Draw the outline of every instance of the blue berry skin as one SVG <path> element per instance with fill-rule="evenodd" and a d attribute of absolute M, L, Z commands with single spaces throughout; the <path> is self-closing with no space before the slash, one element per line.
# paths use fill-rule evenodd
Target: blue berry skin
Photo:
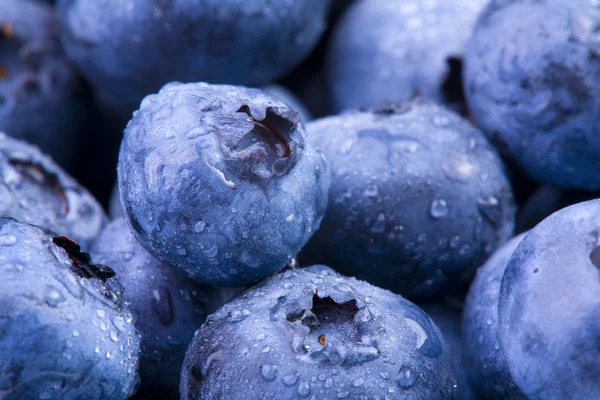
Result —
<path fill-rule="evenodd" d="M 477 23 L 468 47 L 464 76 L 465 93 L 476 123 L 494 141 L 499 143 L 530 177 L 538 181 L 561 188 L 595 190 L 600 189 L 600 135 L 600 95 L 600 48 L 598 44 L 598 30 L 600 26 L 600 6 L 589 0 L 550 0 L 536 1 L 517 0 L 513 1 L 492 1 Z"/>
<path fill-rule="evenodd" d="M 362 112 L 354 111 L 314 121 L 307 125 L 309 137 L 324 153 L 330 165 L 332 175 L 328 209 L 319 230 L 301 254 L 302 263 L 324 263 L 339 271 L 412 298 L 434 296 L 470 280 L 475 270 L 495 248 L 512 236 L 515 208 L 510 186 L 500 159 L 482 133 L 456 114 L 434 104 L 415 102 L 393 108 Z"/>
<path fill-rule="evenodd" d="M 107 220 L 103 208 L 86 189 L 81 186 L 51 159 L 34 146 L 8 136 L 0 132 L 0 216 L 9 216 L 24 222 L 42 226 L 70 237 L 87 250 L 91 242 L 100 232 Z"/>
<path fill-rule="evenodd" d="M 42 2 L 26 0 L 1 0 L 0 5 L 0 129 L 12 136 L 40 146 L 44 152 L 48 153 L 60 164 L 66 167 L 72 162 L 80 142 L 79 134 L 89 113 L 85 87 L 73 68 L 69 65 L 60 46 L 58 34 L 59 26 L 52 7 Z"/>
<path fill-rule="evenodd" d="M 600 199 L 577 204 L 563 209 L 551 215 L 530 231 L 521 242 L 511 257 L 503 277 L 499 297 L 499 333 L 500 341 L 511 375 L 523 393 L 531 399 L 600 399 L 600 382 L 597 378 L 600 374 L 600 306 L 598 300 L 600 289 L 599 271 L 600 265 Z"/>
<path fill-rule="evenodd" d="M 222 398 L 232 400 L 247 399 L 249 391 L 256 399 L 373 399 L 377 398 L 412 399 L 453 399 L 455 382 L 454 372 L 448 348 L 433 321 L 419 308 L 400 296 L 355 279 L 342 276 L 325 266 L 314 266 L 304 269 L 290 270 L 272 277 L 243 293 L 212 314 L 197 332 L 187 352 L 181 376 L 181 400 Z"/>
<path fill-rule="evenodd" d="M 421 308 L 429 315 L 441 332 L 450 350 L 451 358 L 455 368 L 457 381 L 457 386 L 455 398 L 461 400 L 475 400 L 479 399 L 468 379 L 468 373 L 463 356 L 466 351 L 466 347 L 462 339 L 463 332 L 461 326 L 461 314 L 462 310 L 460 304 L 454 304 L 449 301 L 441 301 L 436 301 L 416 304 Z"/>
<path fill-rule="evenodd" d="M 95 242 L 90 254 L 95 262 L 110 266 L 117 274 L 122 285 L 126 288 L 123 298 L 129 306 L 134 317 L 136 327 L 142 336 L 140 364 L 141 389 L 171 389 L 178 393 L 180 372 L 186 349 L 192 338 L 195 330 L 201 326 L 208 314 L 213 312 L 235 294 L 235 289 L 212 289 L 195 283 L 180 274 L 178 270 L 155 259 L 140 245 L 130 231 L 125 220 L 120 217 L 108 224 Z"/>
<path fill-rule="evenodd" d="M 436 0 L 425 2 L 421 0 L 361 0 L 355 2 L 346 12 L 336 26 L 328 50 L 327 74 L 332 106 L 337 112 L 348 108 L 377 106 L 384 103 L 408 101 L 416 97 L 440 103 L 455 100 L 445 97 L 444 84 L 452 72 L 451 67 L 459 66 L 472 28 L 478 15 L 488 0 L 458 0 L 454 1 Z"/>
<path fill-rule="evenodd" d="M 467 297 L 463 314 L 464 359 L 467 366 L 471 384 L 483 399 L 496 400 L 511 399 L 515 400 L 528 399 L 522 393 L 511 377 L 499 340 L 498 301 L 502 278 L 510 258 L 514 251 L 522 240 L 525 233 L 513 238 L 497 250 L 478 270 Z"/>
<path fill-rule="evenodd" d="M 316 44 L 325 28 L 330 0 L 283 0 L 275 2 L 268 0 L 242 1 L 230 0 L 177 1 L 141 0 L 111 0 L 104 2 L 93 0 L 59 0 L 56 6 L 64 28 L 62 38 L 66 52 L 96 89 L 103 104 L 135 109 L 144 96 L 156 92 L 168 81 L 228 83 L 260 86 L 269 83 L 288 72 L 306 57 Z"/>
<path fill-rule="evenodd" d="M 110 267 L 92 264 L 87 254 L 80 252 L 78 246 L 67 238 L 36 226 L 18 222 L 12 218 L 2 217 L 0 221 L 0 270 L 2 277 L 0 281 L 0 397 L 4 400 L 39 399 L 62 400 L 114 400 L 127 399 L 136 389 L 139 346 L 140 342 L 129 311 L 123 300 L 123 289 Z"/>
<path fill-rule="evenodd" d="M 201 283 L 219 286 L 240 286 L 258 281 L 282 269 L 298 252 L 318 228 L 327 206 L 327 195 L 330 182 L 329 170 L 324 158 L 305 138 L 305 131 L 297 113 L 287 108 L 283 103 L 259 89 L 199 83 L 166 85 L 158 94 L 147 97 L 126 128 L 119 156 L 118 179 L 122 203 L 133 233 L 143 246 L 159 260 L 182 269 L 192 278 Z"/>

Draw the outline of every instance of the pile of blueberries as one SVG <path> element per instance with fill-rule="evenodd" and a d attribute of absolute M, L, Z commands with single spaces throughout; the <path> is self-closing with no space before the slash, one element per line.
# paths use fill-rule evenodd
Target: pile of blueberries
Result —
<path fill-rule="evenodd" d="M 169 399 L 194 400 L 389 400 L 600 399 L 600 0 L 0 0 L 0 399 L 136 400 Z"/>

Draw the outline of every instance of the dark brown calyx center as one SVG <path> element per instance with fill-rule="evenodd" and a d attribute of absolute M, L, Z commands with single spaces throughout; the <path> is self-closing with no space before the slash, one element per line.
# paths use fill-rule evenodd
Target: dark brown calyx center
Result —
<path fill-rule="evenodd" d="M 89 254 L 81 252 L 80 246 L 76 242 L 65 236 L 57 236 L 52 239 L 52 242 L 66 251 L 72 263 L 70 270 L 80 277 L 91 279 L 97 279 L 104 282 L 116 275 L 115 272 L 110 268 L 106 266 L 98 264 L 92 264 Z"/>
<path fill-rule="evenodd" d="M 297 112 L 280 112 L 279 108 L 267 107 L 264 119 L 259 120 L 254 117 L 246 104 L 239 108 L 238 112 L 247 114 L 254 124 L 253 128 L 247 132 L 232 150 L 237 154 L 237 158 L 243 163 L 243 175 L 251 175 L 266 179 L 276 176 L 283 176 L 290 166 L 290 159 L 293 153 L 291 135 L 296 127 L 298 120 Z"/>

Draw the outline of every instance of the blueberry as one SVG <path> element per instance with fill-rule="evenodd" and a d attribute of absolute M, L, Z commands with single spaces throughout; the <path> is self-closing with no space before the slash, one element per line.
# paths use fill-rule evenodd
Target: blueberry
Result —
<path fill-rule="evenodd" d="M 329 47 L 327 73 L 332 105 L 338 111 L 348 108 L 376 106 L 383 103 L 407 101 L 417 97 L 428 100 L 457 105 L 462 101 L 460 79 L 464 49 L 476 19 L 488 0 L 459 0 L 455 1 L 435 0 L 426 2 L 419 0 L 361 0 L 354 3 L 336 26 Z"/>
<path fill-rule="evenodd" d="M 513 238 L 497 250 L 478 270 L 476 277 L 471 286 L 465 305 L 463 317 L 464 358 L 469 372 L 470 382 L 482 398 L 491 400 L 514 399 L 526 399 L 517 386 L 511 376 L 499 340 L 498 299 L 502 279 L 509 259 L 523 238 L 523 234 Z"/>
<path fill-rule="evenodd" d="M 182 269 L 200 283 L 222 286 L 238 286 L 258 281 L 282 269 L 307 241 L 318 227 L 325 211 L 329 184 L 329 171 L 323 156 L 305 138 L 305 132 L 297 113 L 261 90 L 230 86 L 199 84 L 167 84 L 158 94 L 147 97 L 126 128 L 120 152 L 118 170 L 121 201 L 134 234 L 143 246 L 159 260 Z"/>
<path fill-rule="evenodd" d="M 600 199 L 569 206 L 551 215 L 530 231 L 523 239 L 509 260 L 501 285 L 498 310 L 500 343 L 511 375 L 523 393 L 531 399 L 600 399 L 600 347 L 600 306 L 598 300 L 600 289 Z"/>
<path fill-rule="evenodd" d="M 600 6 L 588 0 L 548 0 L 540 1 L 517 0 L 513 1 L 492 1 L 477 23 L 466 54 L 465 85 L 466 96 L 476 122 L 489 136 L 503 145 L 523 170 L 538 181 L 562 188 L 596 190 L 600 189 L 600 165 L 597 161 L 600 157 L 600 95 L 600 71 L 598 37 Z"/>
<path fill-rule="evenodd" d="M 90 255 L 96 262 L 111 266 L 117 274 L 120 281 L 126 289 L 123 298 L 129 306 L 135 318 L 135 324 L 142 337 L 140 360 L 140 374 L 143 389 L 151 388 L 174 389 L 176 394 L 179 387 L 179 374 L 186 350 L 195 330 L 200 327 L 208 314 L 214 311 L 236 292 L 232 289 L 216 290 L 196 284 L 183 276 L 175 269 L 154 259 L 137 241 L 130 232 L 124 219 L 120 218 L 108 224 L 95 242 Z"/>
<path fill-rule="evenodd" d="M 1 0 L 0 5 L 0 129 L 12 136 L 36 144 L 63 166 L 68 166 L 74 157 L 79 143 L 79 134 L 89 113 L 84 84 L 68 63 L 61 49 L 58 36 L 58 24 L 52 7 L 42 2 L 26 0 Z"/>
<path fill-rule="evenodd" d="M 437 327 L 422 310 L 400 296 L 352 278 L 346 278 L 323 266 L 314 266 L 305 269 L 290 270 L 270 278 L 240 295 L 219 309 L 197 332 L 187 352 L 181 377 L 181 399 L 247 399 L 249 391 L 256 399 L 296 399 L 300 398 L 347 399 L 380 398 L 453 399 L 455 380 L 448 349 Z"/>
<path fill-rule="evenodd" d="M 462 308 L 461 304 L 455 301 L 437 300 L 439 301 L 420 303 L 418 304 L 430 317 L 440 330 L 450 350 L 451 358 L 455 368 L 457 381 L 456 399 L 461 400 L 475 400 L 479 399 L 468 379 L 468 372 L 463 357 L 464 353 L 468 350 L 462 339 L 463 334 L 461 326 L 461 316 Z"/>
<path fill-rule="evenodd" d="M 85 249 L 100 232 L 106 221 L 106 217 L 102 208 L 89 192 L 82 187 L 47 156 L 42 153 L 39 149 L 24 142 L 12 138 L 0 132 L 0 216 L 11 216 L 21 221 L 42 226 L 73 238 Z"/>
<path fill-rule="evenodd" d="M 350 112 L 312 122 L 307 125 L 309 136 L 325 154 L 331 168 L 332 178 L 327 212 L 320 228 L 299 258 L 306 263 L 324 263 L 344 273 L 397 292 L 408 297 L 422 297 L 435 295 L 469 280 L 474 271 L 494 249 L 511 236 L 515 211 L 511 190 L 500 159 L 482 134 L 459 116 L 435 105 L 421 102 L 367 112 Z"/>
<path fill-rule="evenodd" d="M 88 400 L 111 399 L 125 399 L 135 391 L 138 361 L 139 341 L 130 313 L 122 298 L 123 289 L 110 268 L 92 263 L 88 255 L 80 252 L 79 246 L 69 239 L 42 228 L 20 222 L 3 216 L 0 220 L 0 269 L 2 276 L 0 283 L 0 398 L 7 400 L 36 399 Z"/>
<path fill-rule="evenodd" d="M 64 28 L 62 39 L 67 53 L 97 90 L 102 102 L 108 106 L 135 109 L 144 96 L 156 92 L 165 83 L 175 80 L 189 82 L 203 81 L 261 86 L 288 72 L 312 50 L 324 30 L 329 0 L 282 1 L 260 0 L 251 1 L 223 0 L 185 1 L 111 0 L 104 2 L 93 0 L 59 0 L 56 6 Z"/>

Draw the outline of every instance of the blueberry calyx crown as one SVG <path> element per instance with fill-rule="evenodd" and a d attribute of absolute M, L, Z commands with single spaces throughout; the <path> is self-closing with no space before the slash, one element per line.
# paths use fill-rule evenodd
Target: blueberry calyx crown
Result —
<path fill-rule="evenodd" d="M 80 247 L 76 242 L 65 236 L 52 237 L 52 242 L 56 245 L 64 249 L 72 262 L 70 270 L 80 277 L 85 278 L 98 279 L 104 283 L 109 279 L 115 276 L 115 272 L 109 267 L 99 264 L 92 264 L 89 254 L 80 251 Z"/>
<path fill-rule="evenodd" d="M 253 115 L 250 107 L 244 103 L 236 112 L 247 114 L 254 126 L 238 141 L 229 145 L 227 151 L 234 160 L 229 166 L 238 172 L 240 176 L 251 179 L 256 178 L 267 180 L 271 178 L 283 176 L 295 163 L 295 144 L 291 134 L 296 130 L 299 119 L 299 113 L 280 107 L 266 107 L 265 116 L 261 119 Z"/>

